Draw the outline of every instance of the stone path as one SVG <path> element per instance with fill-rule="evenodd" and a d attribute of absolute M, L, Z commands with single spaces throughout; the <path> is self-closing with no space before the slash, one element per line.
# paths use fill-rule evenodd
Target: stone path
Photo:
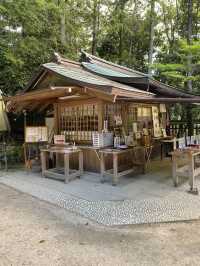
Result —
<path fill-rule="evenodd" d="M 85 175 L 79 180 L 66 184 L 59 181 L 44 178 L 40 177 L 40 174 L 28 174 L 24 171 L 14 171 L 16 172 L 1 173 L 0 179 L 0 183 L 4 184 L 18 190 L 71 211 L 81 215 L 101 224 L 108 225 L 114 225 L 137 224 L 163 222 L 167 222 L 199 219 L 200 215 L 200 196 L 195 196 L 187 193 L 188 186 L 186 183 L 177 189 L 176 189 L 169 185 L 163 186 L 164 196 L 162 196 L 162 186 L 158 186 L 158 194 L 155 196 L 155 184 L 153 187 L 153 192 L 148 194 L 140 195 L 140 199 L 136 196 L 135 200 L 133 194 L 131 198 L 126 193 L 127 185 L 117 187 L 113 187 L 108 184 L 100 184 L 94 176 Z M 146 179 L 147 189 L 151 190 L 151 186 L 148 187 L 149 179 Z M 200 181 L 197 179 L 197 185 L 200 191 Z M 145 179 L 142 180 L 138 179 L 143 183 L 143 187 L 145 184 Z M 93 178 L 94 182 L 91 182 L 91 178 Z M 141 199 L 143 195 L 145 199 Z M 135 186 L 138 184 L 135 181 Z"/>

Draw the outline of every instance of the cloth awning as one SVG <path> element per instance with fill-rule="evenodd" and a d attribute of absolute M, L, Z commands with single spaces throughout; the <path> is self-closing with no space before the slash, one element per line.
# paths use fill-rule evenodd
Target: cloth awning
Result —
<path fill-rule="evenodd" d="M 1 92 L 0 94 L 0 132 L 3 132 L 10 131 L 10 124 L 8 119 L 7 114 L 5 110 L 5 105 L 3 99 L 1 95 Z"/>

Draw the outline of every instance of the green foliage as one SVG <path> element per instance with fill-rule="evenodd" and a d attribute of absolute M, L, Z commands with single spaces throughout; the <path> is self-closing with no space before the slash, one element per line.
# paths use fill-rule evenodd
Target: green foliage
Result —
<path fill-rule="evenodd" d="M 146 72 L 148 68 L 148 59 L 150 36 L 150 24 L 152 16 L 149 0 L 16 0 L 0 0 L 0 89 L 6 93 L 12 94 L 23 88 L 34 72 L 38 69 L 39 65 L 52 59 L 53 52 L 56 51 L 71 59 L 78 59 L 81 48 L 91 52 L 94 45 L 96 54 L 108 60 L 128 66 Z M 199 0 L 193 0 L 192 25 L 193 43 L 189 46 L 185 40 L 187 36 L 188 10 L 187 1 L 183 0 L 170 1 L 160 0 L 155 0 L 156 9 L 153 13 L 154 27 L 154 57 L 155 61 L 153 67 L 157 79 L 185 90 L 188 80 L 192 80 L 194 91 L 200 93 L 200 44 L 198 40 L 200 15 L 200 5 Z M 188 56 L 192 56 L 192 63 L 188 65 Z M 192 72 L 189 77 L 187 72 Z"/>
<path fill-rule="evenodd" d="M 60 22 L 63 10 L 63 7 L 57 4 L 57 1 L 41 0 L 22 0 L 14 1 L 2 1 L 0 4 L 1 17 L 0 22 L 0 88 L 3 92 L 12 94 L 21 89 L 22 89 L 33 74 L 38 68 L 40 64 L 50 61 L 52 58 L 54 51 L 57 51 L 72 58 L 78 58 L 78 53 L 84 41 L 80 41 L 80 39 L 84 40 L 81 29 L 79 26 L 80 20 L 77 20 L 75 16 L 79 12 L 78 1 L 69 1 L 66 7 L 66 20 L 67 38 L 65 43 L 61 43 L 60 30 L 61 24 Z"/>
<path fill-rule="evenodd" d="M 200 70 L 199 64 L 200 56 L 200 41 L 193 41 L 189 46 L 185 40 L 182 40 L 176 43 L 176 54 L 174 55 L 175 61 L 174 63 L 171 63 L 173 54 L 171 51 L 167 55 L 164 50 L 159 54 L 157 61 L 160 63 L 155 63 L 153 67 L 158 78 L 164 81 L 179 87 L 183 89 L 187 89 L 187 82 L 192 80 L 193 84 L 193 91 L 200 94 L 200 78 L 199 80 Z M 187 63 L 190 58 L 190 64 Z M 187 74 L 190 72 L 190 75 Z"/>

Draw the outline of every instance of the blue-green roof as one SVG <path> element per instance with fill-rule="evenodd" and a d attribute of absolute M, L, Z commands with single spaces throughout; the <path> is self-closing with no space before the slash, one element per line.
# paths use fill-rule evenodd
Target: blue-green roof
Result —
<path fill-rule="evenodd" d="M 94 86 L 107 89 L 112 87 L 116 87 L 121 89 L 144 94 L 149 96 L 154 94 L 144 91 L 142 91 L 136 88 L 117 82 L 105 78 L 94 74 L 84 69 L 82 65 L 76 66 L 72 66 L 68 65 L 68 66 L 63 65 L 54 63 L 47 63 L 42 65 L 43 67 L 60 75 L 67 78 L 73 82 L 79 85 L 84 86 Z"/>
<path fill-rule="evenodd" d="M 87 69 L 90 71 L 91 71 L 104 76 L 116 77 L 120 77 L 125 78 L 134 77 L 129 75 L 128 75 L 124 73 L 107 68 L 103 67 L 102 67 L 96 64 L 92 63 L 82 62 L 82 65 Z M 139 75 L 136 76 L 139 77 Z"/>

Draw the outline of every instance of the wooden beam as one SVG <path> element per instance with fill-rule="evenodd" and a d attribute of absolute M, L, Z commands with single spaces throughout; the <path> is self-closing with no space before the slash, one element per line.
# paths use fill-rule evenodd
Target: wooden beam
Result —
<path fill-rule="evenodd" d="M 60 105 L 58 106 L 67 106 L 65 105 L 70 106 L 74 106 L 84 104 L 97 104 L 99 101 L 99 99 L 92 97 L 85 99 L 80 99 L 78 100 L 76 99 L 64 101 L 56 101 L 55 103 Z"/>
<path fill-rule="evenodd" d="M 133 98 L 118 97 L 117 100 L 118 101 L 124 101 L 140 103 L 200 103 L 200 97 L 188 98 L 155 98 L 141 98 L 137 97 Z"/>
<path fill-rule="evenodd" d="M 134 90 L 134 89 L 133 87 L 133 91 L 117 88 L 113 87 L 112 90 L 112 94 L 115 95 L 123 97 L 129 97 L 133 98 L 136 97 L 143 98 L 141 97 L 148 98 L 152 98 L 156 96 L 155 94 L 148 92 L 137 89 L 138 90 Z"/>
<path fill-rule="evenodd" d="M 106 93 L 106 92 L 91 88 L 87 88 L 89 87 L 85 88 L 85 93 L 91 96 L 93 96 L 106 101 L 113 102 L 114 102 L 114 98 L 115 96 L 110 93 Z"/>
<path fill-rule="evenodd" d="M 12 96 L 14 97 L 10 97 L 7 99 L 13 102 L 20 102 L 36 100 L 41 100 L 56 98 L 68 95 L 68 88 L 66 87 L 62 88 L 51 88 L 38 90 L 29 92 L 20 95 Z"/>
<path fill-rule="evenodd" d="M 41 102 L 35 102 L 30 105 L 29 106 L 28 110 L 31 112 L 35 109 L 40 105 L 41 105 Z"/>
<path fill-rule="evenodd" d="M 96 98 L 89 96 L 82 96 L 78 98 L 62 99 L 64 100 L 59 99 L 54 102 L 57 103 L 67 105 L 76 105 L 80 103 L 92 101 L 91 100 L 97 99 Z"/>
<path fill-rule="evenodd" d="M 48 102 L 43 104 L 42 105 L 39 109 L 38 112 L 39 113 L 45 110 L 49 105 L 53 104 L 53 102 Z"/>
<path fill-rule="evenodd" d="M 20 113 L 21 112 L 25 109 L 26 109 L 29 104 L 31 104 L 31 102 L 25 102 L 23 103 L 19 104 L 21 105 L 12 105 L 12 106 L 14 109 L 16 113 Z"/>

